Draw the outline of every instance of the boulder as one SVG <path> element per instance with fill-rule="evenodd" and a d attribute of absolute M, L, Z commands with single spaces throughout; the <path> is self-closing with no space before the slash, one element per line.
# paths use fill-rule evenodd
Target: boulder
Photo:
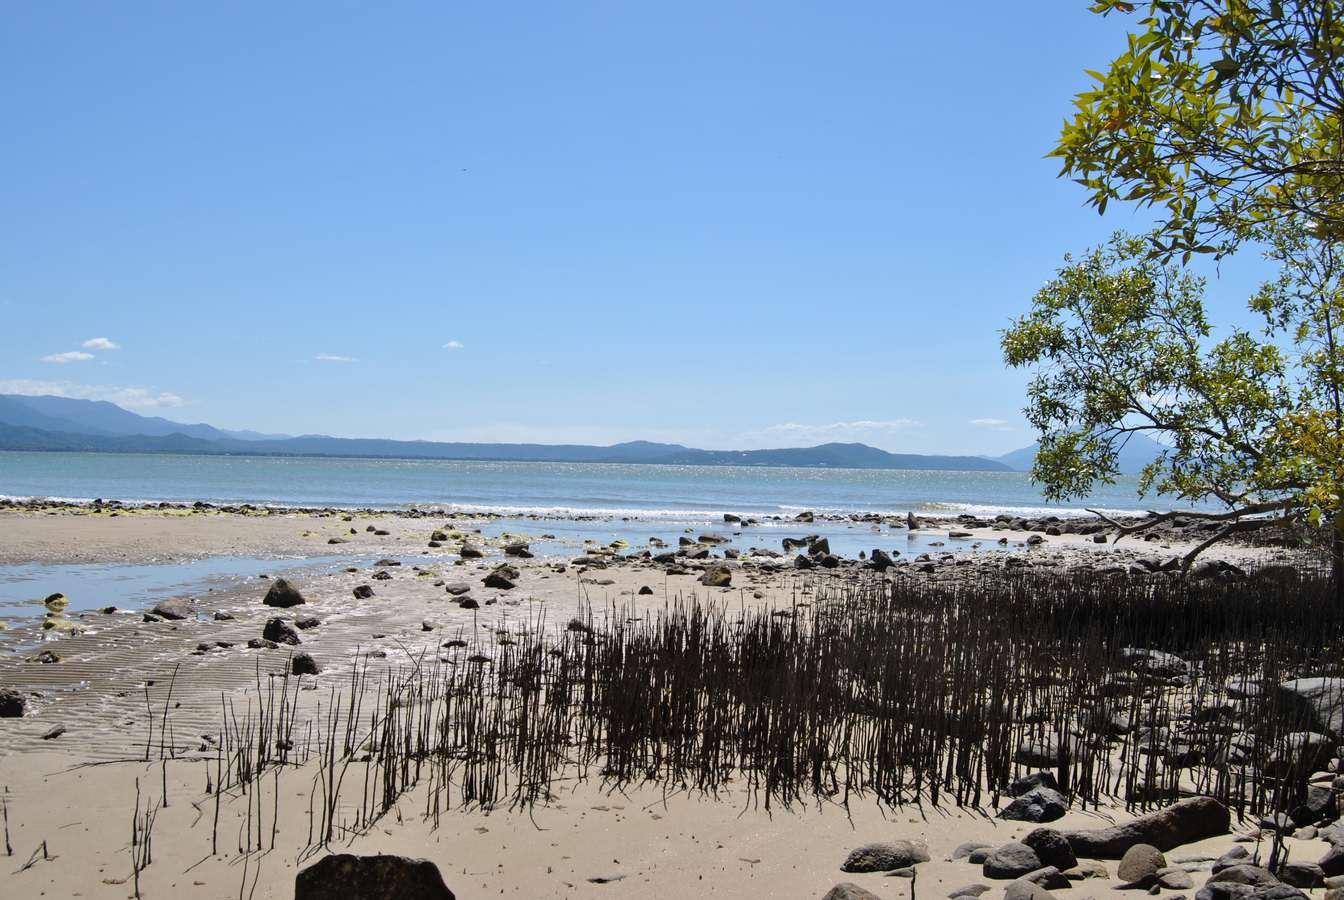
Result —
<path fill-rule="evenodd" d="M 16 718 L 23 717 L 27 708 L 27 698 L 17 690 L 10 688 L 0 687 L 0 718 Z"/>
<path fill-rule="evenodd" d="M 291 673 L 295 675 L 316 675 L 320 673 L 320 667 L 311 655 L 306 652 L 301 652 L 294 655 L 291 660 Z"/>
<path fill-rule="evenodd" d="M 1003 900 L 1055 900 L 1054 895 L 1037 883 L 1023 879 L 1018 879 L 1006 887 Z"/>
<path fill-rule="evenodd" d="M 882 900 L 877 895 L 855 884 L 846 882 L 836 885 L 824 895 L 823 900 Z"/>
<path fill-rule="evenodd" d="M 471 585 L 464 582 L 454 582 L 446 585 L 445 590 L 449 595 L 457 596 L 469 593 L 471 589 Z"/>
<path fill-rule="evenodd" d="M 732 571 L 726 566 L 715 566 L 706 570 L 699 579 L 699 583 L 706 586 L 715 587 L 727 587 L 731 585 Z"/>
<path fill-rule="evenodd" d="M 1284 883 L 1299 888 L 1310 889 L 1323 887 L 1325 883 L 1325 876 L 1322 868 L 1319 864 L 1307 862 L 1290 862 L 1283 865 L 1277 873 L 1279 880 Z"/>
<path fill-rule="evenodd" d="M 151 612 L 162 619 L 175 620 L 182 620 L 195 617 L 196 612 L 193 606 L 183 598 L 171 598 L 160 601 L 152 608 Z"/>
<path fill-rule="evenodd" d="M 1121 858 L 1128 849 L 1138 844 L 1149 844 L 1164 852 L 1184 844 L 1227 833 L 1230 829 L 1231 819 L 1228 809 L 1212 798 L 1192 797 L 1178 802 L 1164 809 L 1119 825 L 1093 830 L 1073 830 L 1063 832 L 1077 856 L 1092 858 Z"/>
<path fill-rule="evenodd" d="M 1064 816 L 1068 808 L 1068 800 L 1057 791 L 1044 787 L 1036 787 L 1015 799 L 998 814 L 1000 818 L 1007 820 L 1033 822 L 1047 822 L 1054 821 Z"/>
<path fill-rule="evenodd" d="M 1255 886 L 1269 885 L 1276 884 L 1279 880 L 1265 868 L 1249 864 L 1241 864 L 1231 866 L 1211 875 L 1208 882 L 1227 882 Z"/>
<path fill-rule="evenodd" d="M 296 619 L 294 623 L 297 628 L 301 630 L 308 630 L 316 628 L 321 625 L 321 620 L 316 617 L 309 616 L 309 617 L 300 618 Z"/>
<path fill-rule="evenodd" d="M 1117 869 L 1117 876 L 1121 882 L 1127 885 L 1148 886 L 1156 880 L 1158 872 L 1167 867 L 1167 862 L 1162 852 L 1152 845 L 1140 843 L 1130 847 L 1124 854 Z"/>
<path fill-rule="evenodd" d="M 1290 680 L 1279 685 L 1279 698 L 1284 707 L 1306 730 L 1324 732 L 1339 738 L 1344 737 L 1344 678 L 1315 677 Z"/>
<path fill-rule="evenodd" d="M 1020 842 L 1010 842 L 991 851 L 983 863 L 983 873 L 985 877 L 995 879 L 1017 879 L 1042 867 L 1040 859 L 1033 849 Z"/>
<path fill-rule="evenodd" d="M 988 848 L 992 849 L 992 845 L 988 843 L 979 841 L 963 842 L 956 847 L 950 857 L 951 861 L 969 857 L 974 851 Z"/>
<path fill-rule="evenodd" d="M 288 608 L 306 603 L 306 601 L 302 594 L 284 578 L 277 578 L 271 584 L 263 600 L 265 605 L 280 608 Z"/>
<path fill-rule="evenodd" d="M 377 898 L 381 900 L 455 900 L 455 895 L 445 884 L 436 866 L 428 860 L 389 855 L 360 856 L 352 854 L 333 854 L 300 871 L 296 877 L 294 900 L 351 900 L 355 898 Z"/>
<path fill-rule="evenodd" d="M 484 586 L 502 590 L 508 590 L 515 587 L 515 582 L 508 577 L 504 572 L 497 570 L 488 574 L 483 580 Z"/>
<path fill-rule="evenodd" d="M 1242 864 L 1250 860 L 1252 856 L 1245 846 L 1236 845 L 1214 861 L 1211 867 L 1212 872 L 1216 873 L 1231 866 Z"/>
<path fill-rule="evenodd" d="M 368 599 L 374 596 L 374 589 L 369 585 L 358 585 L 353 590 L 353 596 L 357 599 Z"/>
<path fill-rule="evenodd" d="M 1332 877 L 1344 875 L 1344 844 L 1337 843 L 1317 862 L 1325 876 Z"/>
<path fill-rule="evenodd" d="M 458 552 L 461 559 L 477 559 L 482 558 L 486 555 L 483 551 L 469 544 L 464 543 Z"/>
<path fill-rule="evenodd" d="M 1194 882 L 1189 872 L 1179 866 L 1170 866 L 1159 870 L 1156 874 L 1156 883 L 1159 888 L 1171 890 L 1187 890 L 1194 887 Z"/>
<path fill-rule="evenodd" d="M 289 623 L 277 616 L 267 621 L 263 629 L 262 639 L 279 644 L 299 645 L 302 641 L 296 629 Z"/>
<path fill-rule="evenodd" d="M 1007 787 L 1007 792 L 1010 796 L 1019 797 L 1038 787 L 1046 787 L 1055 791 L 1059 791 L 1059 785 L 1054 775 L 1047 771 L 1040 771 L 1016 779 Z"/>
<path fill-rule="evenodd" d="M 1029 833 L 1022 839 L 1022 843 L 1034 850 L 1044 866 L 1052 866 L 1062 871 L 1072 868 L 1077 865 L 1077 860 L 1071 846 L 1061 832 L 1050 828 L 1038 828 Z"/>
<path fill-rule="evenodd" d="M 891 842 L 882 842 L 868 844 L 851 851 L 841 866 L 842 871 L 850 873 L 884 872 L 909 867 L 921 862 L 927 862 L 930 857 L 924 844 L 903 840 Z"/>
<path fill-rule="evenodd" d="M 530 551 L 528 542 L 513 542 L 505 545 L 504 552 L 505 556 L 520 558 L 532 558 L 533 554 Z"/>

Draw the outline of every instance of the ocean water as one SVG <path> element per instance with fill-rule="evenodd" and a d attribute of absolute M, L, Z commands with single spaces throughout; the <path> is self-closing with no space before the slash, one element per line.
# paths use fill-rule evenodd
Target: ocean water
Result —
<path fill-rule="evenodd" d="M 400 508 L 411 507 L 510 514 L 593 515 L 618 518 L 695 520 L 720 518 L 722 513 L 789 516 L 806 509 L 821 513 L 857 512 L 947 514 L 1083 515 L 1085 506 L 1123 513 L 1172 504 L 1140 498 L 1132 476 L 1100 489 L 1084 501 L 1066 504 L 1048 503 L 1025 473 L 560 463 L 382 460 L 333 458 L 76 453 L 0 452 L 0 496 L 137 501 L 195 501 L 306 506 Z"/>

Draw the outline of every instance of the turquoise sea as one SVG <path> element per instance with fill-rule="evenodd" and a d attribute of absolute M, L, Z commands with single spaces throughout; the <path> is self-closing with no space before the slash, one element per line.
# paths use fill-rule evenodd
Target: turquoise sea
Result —
<path fill-rule="evenodd" d="M 0 496 L 137 501 L 196 501 L 285 505 L 395 508 L 412 507 L 511 514 L 592 515 L 645 518 L 713 518 L 722 514 L 789 515 L 808 508 L 818 513 L 883 512 L 1079 515 L 1085 506 L 1122 512 L 1146 509 L 1132 477 L 1102 488 L 1084 502 L 1048 504 L 1025 473 L 944 471 L 407 460 L 145 454 L 0 452 Z"/>

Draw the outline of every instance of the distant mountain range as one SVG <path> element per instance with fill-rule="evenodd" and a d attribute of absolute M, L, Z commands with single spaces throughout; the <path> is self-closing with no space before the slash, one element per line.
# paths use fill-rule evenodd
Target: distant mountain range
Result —
<path fill-rule="evenodd" d="M 813 447 L 742 451 L 701 450 L 680 445 L 637 441 L 608 446 L 438 442 L 335 438 L 321 435 L 294 436 L 223 430 L 204 424 L 183 424 L 156 417 L 143 417 L 110 403 L 48 396 L 0 395 L 0 450 L 47 451 L 158 452 L 244 455 L 276 455 L 509 461 L 825 467 L 838 468 L 1008 471 L 1006 463 L 982 457 L 891 453 L 861 444 L 830 443 Z"/>
<path fill-rule="evenodd" d="M 203 423 L 189 424 L 135 414 L 109 402 L 56 397 L 0 394 L 0 450 L 315 456 L 458 460 L 822 467 L 831 468 L 1009 471 L 1029 471 L 1036 451 L 1035 445 L 996 458 L 894 453 L 857 443 L 829 443 L 812 447 L 741 451 L 702 450 L 675 444 L 634 441 L 607 446 L 441 442 L 338 438 L 320 435 L 295 436 L 219 429 Z M 1162 447 L 1143 438 L 1143 444 L 1135 441 L 1123 459 L 1124 472 L 1139 471 Z"/>

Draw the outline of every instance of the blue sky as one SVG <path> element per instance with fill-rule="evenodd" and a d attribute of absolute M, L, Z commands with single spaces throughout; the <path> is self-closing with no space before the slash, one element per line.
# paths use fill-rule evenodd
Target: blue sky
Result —
<path fill-rule="evenodd" d="M 1128 207 L 1098 217 L 1045 156 L 1086 75 L 1120 51 L 1127 20 L 1093 17 L 1082 0 L 1019 4 L 559 3 L 11 4 L 0 36 L 0 160 L 7 175 L 0 184 L 0 390 L 114 399 L 142 413 L 263 431 L 428 439 L 610 442 L 643 437 L 725 449 L 858 440 L 893 450 L 999 453 L 1032 441 L 1020 415 L 1026 374 L 1003 370 L 997 336 L 1068 252 L 1148 221 Z M 1226 261 L 1211 288 L 1215 310 L 1235 318 L 1261 267 L 1255 260 Z"/>

